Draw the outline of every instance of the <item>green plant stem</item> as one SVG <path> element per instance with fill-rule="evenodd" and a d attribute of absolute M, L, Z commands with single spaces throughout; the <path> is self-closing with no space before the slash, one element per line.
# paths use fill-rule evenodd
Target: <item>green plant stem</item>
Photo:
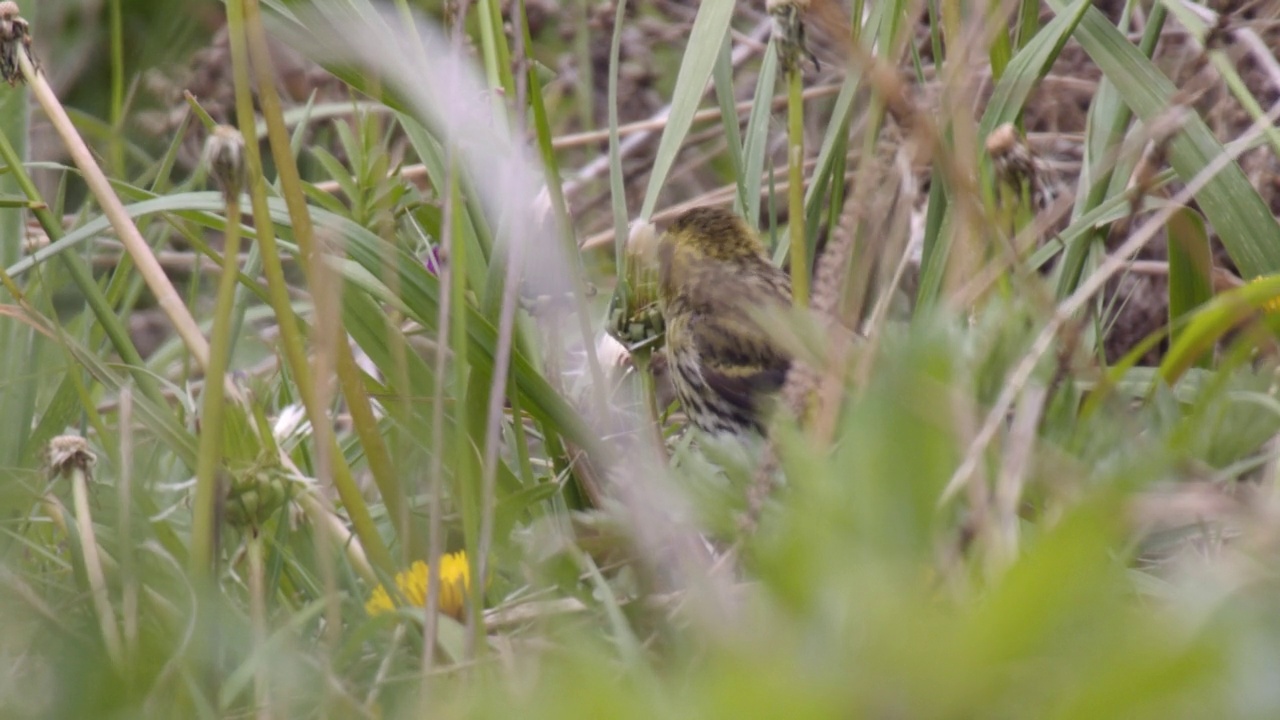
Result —
<path fill-rule="evenodd" d="M 325 291 L 317 285 L 319 254 L 315 246 L 312 225 L 276 86 L 266 37 L 257 0 L 243 0 L 242 20 L 258 81 L 259 97 L 284 200 L 288 209 L 308 286 L 313 293 Z M 334 345 L 337 375 L 343 396 L 351 409 L 354 426 L 385 507 L 402 542 L 408 542 L 408 513 L 404 506 L 404 493 L 383 439 L 356 364 L 343 334 L 337 333 L 339 340 Z M 340 451 L 331 425 L 313 398 L 308 409 L 319 443 L 332 453 L 333 482 L 371 559 L 385 572 L 392 572 L 394 567 L 391 555 L 377 530 L 349 467 Z M 317 316 L 317 322 L 324 322 L 325 318 Z M 310 397 L 316 398 L 314 385 Z"/>
<path fill-rule="evenodd" d="M 596 99 L 594 75 L 595 68 L 591 53 L 591 44 L 592 34 L 588 32 L 575 32 L 573 42 L 573 50 L 577 68 L 575 92 L 575 104 L 578 111 L 579 121 L 584 132 L 592 130 L 595 126 L 594 106 Z M 591 9 L 594 4 L 589 0 L 573 0 L 574 23 L 583 28 L 589 27 Z"/>
<path fill-rule="evenodd" d="M 295 316 L 272 223 L 268 220 L 271 216 L 265 192 L 261 155 L 257 141 L 246 140 L 244 152 L 247 170 L 247 183 L 254 217 L 263 219 L 255 228 L 267 283 L 268 294 L 280 333 L 280 340 L 285 359 L 310 420 L 324 422 L 326 417 L 314 407 L 314 393 L 302 334 Z M 243 28 L 243 13 L 240 1 L 227 2 L 227 16 L 236 98 L 237 123 L 245 139 L 256 138 L 256 121 L 248 65 L 248 51 Z"/>
<path fill-rule="evenodd" d="M 249 571 L 248 583 L 249 591 L 249 607 L 253 641 L 253 652 L 262 653 L 268 637 L 266 613 L 264 553 L 263 538 L 256 529 L 247 544 Z M 254 703 L 257 710 L 257 717 L 264 720 L 272 717 L 271 707 L 270 682 L 267 663 L 258 663 L 254 676 Z"/>
<path fill-rule="evenodd" d="M 501 30 L 501 9 L 495 0 L 479 0 L 476 4 L 485 74 L 491 90 L 501 89 L 511 97 L 515 94 L 514 79 L 511 71 L 510 54 Z M 493 99 L 495 117 L 506 118 L 506 112 L 501 95 L 494 92 Z M 505 130 L 505 126 L 498 123 L 495 127 Z"/>
<path fill-rule="evenodd" d="M 119 429 L 119 473 L 116 481 L 117 501 L 116 534 L 121 590 L 121 609 L 123 632 L 123 654 L 125 667 L 133 667 L 138 657 L 139 623 L 138 603 L 140 581 L 136 562 L 132 512 L 134 446 L 133 431 L 133 390 L 126 386 L 119 393 L 118 425 Z"/>
<path fill-rule="evenodd" d="M 109 11 L 111 46 L 111 123 L 110 166 L 114 174 L 121 177 L 125 175 L 125 158 L 123 134 L 124 94 L 124 66 L 122 0 L 111 0 Z"/>
<path fill-rule="evenodd" d="M 221 276 L 218 285 L 211 337 L 211 346 L 202 399 L 200 440 L 197 463 L 189 562 L 190 570 L 195 577 L 207 580 L 211 577 L 216 539 L 216 510 L 218 486 L 217 472 L 223 457 L 223 441 L 226 371 L 229 364 L 233 303 L 238 276 L 241 212 L 238 198 L 228 195 L 226 212 L 227 226 Z"/>
<path fill-rule="evenodd" d="M 473 578 L 478 576 L 479 518 L 480 511 L 476 488 L 465 486 L 469 479 L 480 477 L 479 459 L 469 431 L 471 410 L 466 402 L 458 402 L 454 408 L 453 444 L 454 496 L 460 507 L 464 539 Z M 466 265 L 467 241 L 456 225 L 448 235 L 449 259 L 448 272 L 452 273 L 450 292 L 449 346 L 452 352 L 454 388 L 466 388 L 471 374 L 468 337 Z M 483 583 L 473 582 L 466 602 L 470 632 L 467 636 L 466 648 L 467 656 L 473 658 L 484 652 L 482 612 Z M 455 224 L 464 212 L 459 182 L 461 174 L 451 157 L 449 197 Z M 444 551 L 439 547 L 431 547 L 432 572 L 438 572 L 438 551 Z M 438 576 L 433 581 L 438 586 Z"/>
<path fill-rule="evenodd" d="M 444 402 L 446 387 L 445 381 L 448 340 L 450 325 L 453 281 L 462 274 L 453 272 L 452 255 L 448 265 L 441 264 L 433 379 L 434 383 L 431 422 L 431 450 L 428 471 L 429 495 L 427 564 L 434 572 L 438 569 L 444 543 L 443 512 L 442 507 L 444 492 L 445 421 Z M 422 667 L 425 679 L 433 665 L 438 637 L 438 609 L 439 584 L 429 582 L 425 606 L 425 613 Z M 453 175 L 451 165 L 447 173 L 446 197 L 451 201 L 445 204 L 441 228 L 441 247 L 447 248 L 453 233 L 456 209 L 453 199 Z"/>
<path fill-rule="evenodd" d="M 107 653 L 116 667 L 122 667 L 123 659 L 122 642 L 110 600 L 93 527 L 89 501 L 87 472 L 82 466 L 70 469 L 75 517 L 86 577 L 93 600 Z"/>
<path fill-rule="evenodd" d="M 788 180 L 790 240 L 790 257 L 793 299 L 796 307 L 807 307 L 809 303 L 809 262 L 805 223 L 804 196 L 804 154 L 802 76 L 798 67 L 788 72 Z"/>

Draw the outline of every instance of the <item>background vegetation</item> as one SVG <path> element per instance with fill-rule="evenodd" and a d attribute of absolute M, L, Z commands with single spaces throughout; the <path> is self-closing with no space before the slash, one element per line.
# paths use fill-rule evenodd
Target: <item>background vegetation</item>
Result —
<path fill-rule="evenodd" d="M 37 81 L 0 90 L 0 608 L 0 707 L 6 717 L 888 717 L 1276 717 L 1280 617 L 1277 358 L 1268 307 L 1280 293 L 1280 226 L 1275 222 L 1280 14 L 1266 1 L 1209 7 L 1178 1 L 800 3 L 805 34 L 780 43 L 766 8 L 736 2 L 312 2 L 276 0 L 46 0 L 23 3 L 38 61 L 92 155 L 46 122 L 58 112 Z M 775 324 L 807 368 L 788 383 L 804 413 L 779 417 L 761 464 L 694 447 L 665 408 L 661 361 L 645 336 L 643 259 L 627 239 L 690 205 L 729 204 L 757 223 L 779 262 L 812 282 L 812 308 Z M 238 124 L 245 138 L 243 192 L 217 193 L 198 160 L 213 123 Z M 436 566 L 446 587 L 424 593 L 424 566 L 414 562 Z"/>

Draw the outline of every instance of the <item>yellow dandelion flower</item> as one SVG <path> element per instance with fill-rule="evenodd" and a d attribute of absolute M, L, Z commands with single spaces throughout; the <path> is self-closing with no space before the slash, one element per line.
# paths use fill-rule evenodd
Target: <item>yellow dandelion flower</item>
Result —
<path fill-rule="evenodd" d="M 470 586 L 470 567 L 465 551 L 443 554 L 440 559 L 439 579 L 441 583 L 438 602 L 440 611 L 455 618 L 461 618 L 465 602 Z M 408 605 L 416 607 L 425 607 L 430 579 L 429 565 L 421 561 L 415 561 L 407 571 L 396 573 L 395 582 L 401 596 Z M 366 612 L 371 616 L 393 611 L 396 604 L 384 586 L 380 585 L 374 589 L 365 605 Z"/>

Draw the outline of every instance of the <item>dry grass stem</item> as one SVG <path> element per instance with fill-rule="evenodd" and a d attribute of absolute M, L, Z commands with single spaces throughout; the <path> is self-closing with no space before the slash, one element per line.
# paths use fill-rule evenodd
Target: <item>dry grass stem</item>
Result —
<path fill-rule="evenodd" d="M 71 482 L 74 513 L 86 577 L 92 597 L 107 654 L 116 667 L 123 667 L 124 657 L 123 645 L 110 599 L 92 519 L 88 487 L 92 467 L 97 462 L 86 441 L 78 436 L 59 436 L 50 441 L 48 450 L 50 470 L 56 475 L 68 478 Z"/>

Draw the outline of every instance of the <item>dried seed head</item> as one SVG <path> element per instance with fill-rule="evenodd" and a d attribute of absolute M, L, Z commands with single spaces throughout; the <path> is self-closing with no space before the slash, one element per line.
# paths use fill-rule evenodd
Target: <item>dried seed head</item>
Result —
<path fill-rule="evenodd" d="M 55 476 L 60 476 L 75 470 L 80 470 L 86 472 L 96 463 L 96 455 L 90 451 L 88 443 L 84 438 L 74 435 L 55 436 L 51 439 L 46 449 L 46 459 L 51 472 Z M 1 5 L 11 5 L 14 3 L 2 3 Z"/>
<path fill-rule="evenodd" d="M 31 40 L 28 22 L 20 17 L 18 5 L 9 0 L 0 3 L 0 78 L 13 86 L 25 80 L 18 56 L 18 52 L 26 52 L 33 67 L 39 67 L 31 49 Z"/>
<path fill-rule="evenodd" d="M 242 135 L 236 128 L 226 125 L 220 125 L 215 128 L 206 141 L 204 149 L 203 159 L 208 171 L 228 202 L 238 197 L 246 176 L 244 161 L 244 151 L 245 143 Z"/>
<path fill-rule="evenodd" d="M 1025 183 L 1031 193 L 1030 197 L 1036 208 L 1045 209 L 1052 205 L 1056 191 L 1052 171 L 1035 156 L 1024 138 L 1012 123 L 1006 123 L 994 129 L 985 142 L 986 149 L 991 158 L 999 181 L 1011 188 L 1018 189 Z"/>
<path fill-rule="evenodd" d="M 645 263 L 652 263 L 657 261 L 658 238 L 655 226 L 650 222 L 641 222 L 637 221 L 632 223 L 626 245 L 626 253 L 631 256 Z"/>
<path fill-rule="evenodd" d="M 808 49 L 805 34 L 805 28 L 802 16 L 809 6 L 809 0 L 767 0 L 766 8 L 773 20 L 772 35 L 777 46 L 780 66 L 785 75 L 798 72 L 804 59 L 809 59 L 814 63 L 815 67 L 819 67 L 817 59 Z"/>
<path fill-rule="evenodd" d="M 1005 123 L 994 130 L 986 140 L 986 148 L 994 163 L 997 173 L 1002 181 L 1015 187 L 1023 181 L 1035 182 L 1035 164 L 1030 150 L 1013 124 Z"/>
<path fill-rule="evenodd" d="M 988 137 L 986 141 L 986 148 L 988 153 L 993 156 L 1002 156 L 1008 154 L 1020 143 L 1016 127 L 1011 123 L 1005 123 L 996 128 Z"/>

